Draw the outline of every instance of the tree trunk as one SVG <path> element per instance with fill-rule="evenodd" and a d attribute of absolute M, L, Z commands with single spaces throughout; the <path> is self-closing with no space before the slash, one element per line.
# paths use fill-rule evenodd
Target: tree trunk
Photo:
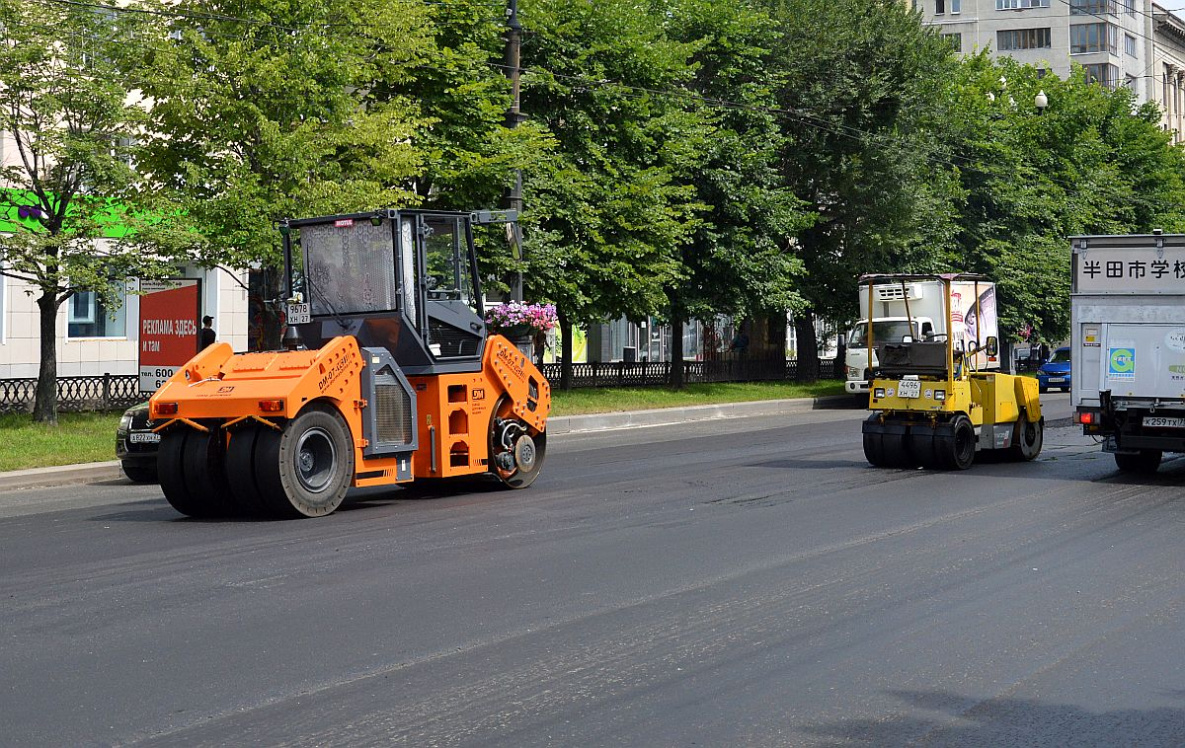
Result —
<path fill-rule="evenodd" d="M 38 299 L 40 330 L 40 362 L 33 415 L 34 422 L 57 425 L 57 370 L 56 347 L 56 324 L 59 305 L 56 296 L 53 292 L 45 292 Z"/>
<path fill-rule="evenodd" d="M 684 356 L 684 321 L 677 316 L 673 316 L 671 323 L 671 366 L 669 380 L 669 387 L 678 390 L 683 389 L 685 385 L 684 366 L 683 360 Z"/>
<path fill-rule="evenodd" d="M 797 341 L 797 348 L 796 381 L 802 383 L 811 383 L 818 380 L 819 372 L 819 361 L 817 340 L 814 324 L 814 312 L 805 312 L 794 316 Z"/>
<path fill-rule="evenodd" d="M 573 370 L 573 343 L 572 336 L 573 328 L 565 312 L 557 308 L 558 325 L 562 335 L 561 342 L 561 365 L 560 390 L 567 391 L 572 390 Z"/>

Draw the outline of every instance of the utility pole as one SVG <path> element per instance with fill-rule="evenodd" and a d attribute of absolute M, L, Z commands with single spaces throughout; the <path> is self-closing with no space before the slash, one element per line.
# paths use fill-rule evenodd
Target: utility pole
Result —
<path fill-rule="evenodd" d="M 508 0 L 505 69 L 512 86 L 512 96 L 511 105 L 506 118 L 507 128 L 515 129 L 522 120 L 521 107 L 520 63 L 521 59 L 521 34 L 522 28 L 517 15 L 517 0 Z M 511 242 L 515 261 L 515 280 L 511 290 L 512 300 L 523 302 L 522 247 L 521 227 L 516 222 L 508 225 L 509 229 L 516 233 Z M 515 211 L 519 217 L 522 213 L 522 169 L 516 169 L 513 182 L 506 200 L 508 208 Z"/>

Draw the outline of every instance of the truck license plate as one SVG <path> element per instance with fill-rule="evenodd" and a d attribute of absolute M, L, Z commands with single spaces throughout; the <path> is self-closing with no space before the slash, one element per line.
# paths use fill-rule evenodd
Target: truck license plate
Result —
<path fill-rule="evenodd" d="M 309 303 L 289 303 L 287 310 L 287 320 L 288 324 L 308 324 L 311 320 L 311 312 Z"/>
<path fill-rule="evenodd" d="M 1185 418 L 1173 417 L 1165 417 L 1147 416 L 1143 418 L 1143 426 L 1151 428 L 1185 428 Z"/>
<path fill-rule="evenodd" d="M 921 393 L 921 384 L 920 380 L 903 380 L 899 382 L 898 391 L 898 395 L 902 398 L 919 398 Z"/>
<path fill-rule="evenodd" d="M 161 439 L 161 434 L 150 432 L 134 432 L 129 435 L 130 442 L 135 443 L 159 443 Z"/>

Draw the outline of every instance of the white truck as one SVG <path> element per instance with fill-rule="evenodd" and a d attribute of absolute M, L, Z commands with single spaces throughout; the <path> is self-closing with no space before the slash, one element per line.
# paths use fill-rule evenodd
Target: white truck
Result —
<path fill-rule="evenodd" d="M 1185 235 L 1169 235 L 1156 231 L 1145 235 L 1071 237 L 1072 278 L 1071 299 L 1071 359 L 1075 368 L 1071 380 L 1071 399 L 1076 419 L 1086 434 L 1102 437 L 1103 452 L 1114 453 L 1117 466 L 1123 472 L 1155 472 L 1164 452 L 1185 452 Z"/>
<path fill-rule="evenodd" d="M 891 285 L 873 284 L 870 292 L 869 283 L 859 283 L 860 321 L 855 324 L 848 338 L 846 350 L 846 391 L 853 394 L 868 394 L 870 371 L 879 366 L 877 350 L 885 344 L 902 343 L 906 337 L 916 341 L 942 340 L 946 334 L 946 301 L 942 283 L 928 276 Z M 951 285 L 950 300 L 956 350 L 966 350 L 968 341 L 985 340 L 990 336 L 998 336 L 995 285 L 989 282 L 954 281 Z M 999 370 L 1000 359 L 981 350 L 974 355 L 976 370 Z M 867 337 L 870 317 L 872 321 L 872 366 L 868 364 L 869 350 Z M 983 320 L 982 330 L 976 330 L 980 316 Z"/>

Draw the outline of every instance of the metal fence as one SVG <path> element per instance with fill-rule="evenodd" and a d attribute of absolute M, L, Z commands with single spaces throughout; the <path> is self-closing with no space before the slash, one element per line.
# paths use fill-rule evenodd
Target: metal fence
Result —
<path fill-rule="evenodd" d="M 661 386 L 669 382 L 671 362 L 610 362 L 606 363 L 573 363 L 572 368 L 572 384 L 573 388 Z M 720 361 L 683 361 L 685 383 L 698 383 L 793 380 L 797 373 L 797 362 L 794 358 L 783 361 L 736 360 Z M 555 363 L 543 365 L 543 373 L 553 387 L 559 385 L 562 365 Z M 838 377 L 834 359 L 820 359 L 820 379 L 829 379 Z"/>
<path fill-rule="evenodd" d="M 122 410 L 147 398 L 139 392 L 139 376 L 105 374 L 96 376 L 60 377 L 57 383 L 59 412 Z M 669 381 L 671 362 L 612 362 L 608 363 L 573 363 L 573 388 L 662 386 Z M 686 383 L 696 383 L 793 380 L 796 376 L 797 360 L 789 359 L 785 361 L 683 361 Z M 32 412 L 35 398 L 36 379 L 0 379 L 0 413 Z M 544 364 L 543 373 L 554 388 L 560 384 L 561 364 Z M 836 378 L 836 368 L 832 359 L 822 359 L 820 363 L 820 379 Z"/>
<path fill-rule="evenodd" d="M 95 376 L 60 377 L 57 381 L 58 411 L 69 412 L 108 410 L 122 410 L 145 399 L 140 393 L 138 375 L 117 375 L 106 374 Z M 36 379 L 0 379 L 0 413 L 28 412 L 32 411 L 35 399 Z"/>

